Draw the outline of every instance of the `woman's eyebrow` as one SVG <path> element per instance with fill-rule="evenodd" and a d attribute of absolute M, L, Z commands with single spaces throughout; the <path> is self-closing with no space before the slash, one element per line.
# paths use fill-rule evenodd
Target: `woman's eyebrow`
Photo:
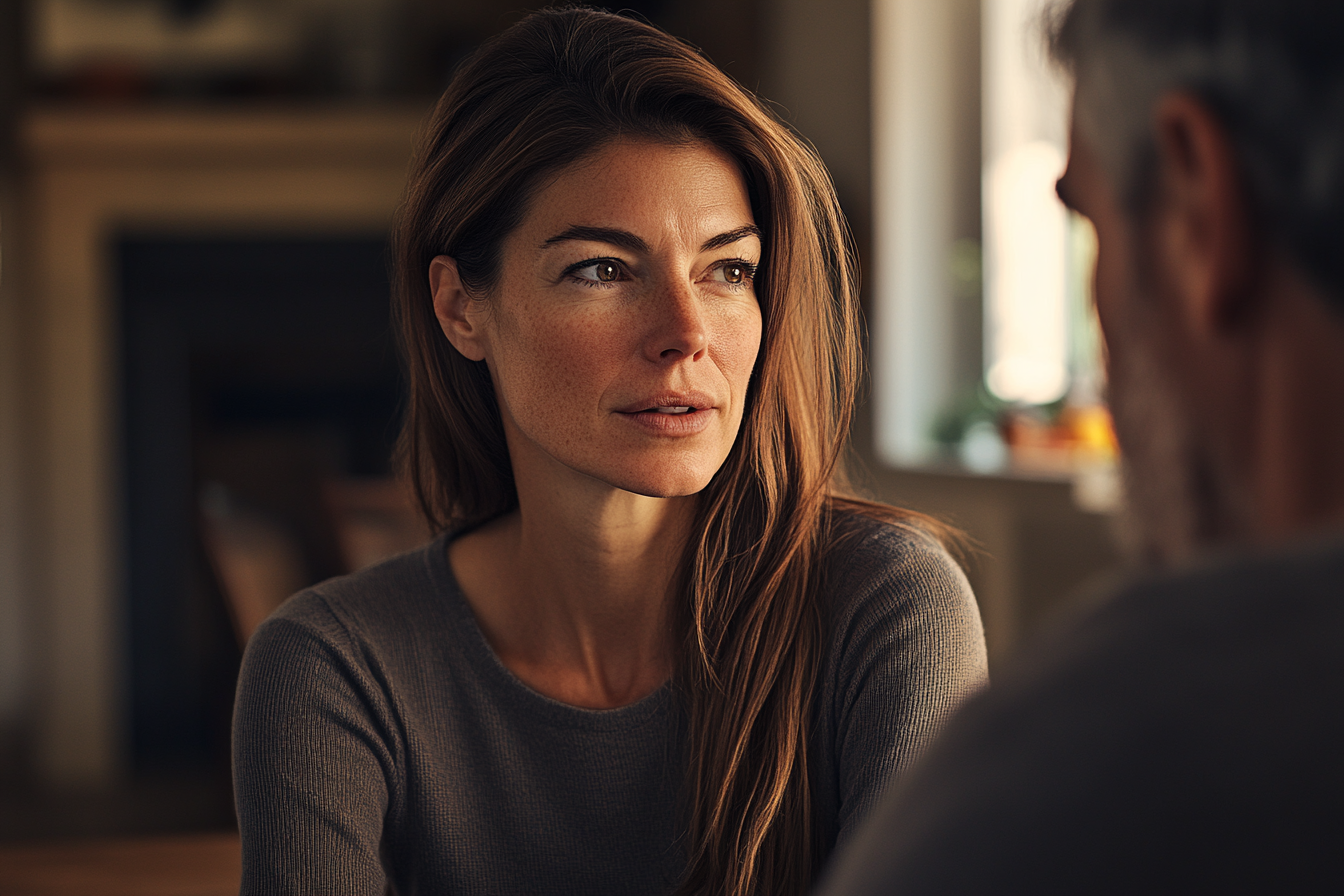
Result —
<path fill-rule="evenodd" d="M 760 229 L 754 225 L 749 224 L 712 237 L 702 245 L 701 251 L 708 251 L 730 245 L 749 236 L 754 236 L 759 239 L 763 239 Z"/>
<path fill-rule="evenodd" d="M 649 247 L 639 236 L 627 231 L 611 228 L 577 225 L 570 227 L 558 234 L 544 241 L 543 248 L 566 241 L 583 241 L 607 243 L 636 253 L 648 253 Z"/>
<path fill-rule="evenodd" d="M 544 241 L 543 248 L 566 241 L 579 241 L 602 242 L 617 246 L 633 252 L 647 253 L 649 249 L 648 245 L 642 238 L 631 232 L 618 229 L 583 225 L 575 225 Z M 708 251 L 730 245 L 749 236 L 762 237 L 760 229 L 754 225 L 749 224 L 712 237 L 701 246 L 701 251 Z"/>

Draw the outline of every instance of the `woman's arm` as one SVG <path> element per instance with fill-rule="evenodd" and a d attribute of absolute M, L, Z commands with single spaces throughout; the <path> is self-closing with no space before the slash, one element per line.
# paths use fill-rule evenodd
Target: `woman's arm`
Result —
<path fill-rule="evenodd" d="M 246 647 L 235 706 L 233 741 L 235 794 L 243 847 L 242 894 L 317 893 L 382 894 L 386 884 L 378 853 L 390 797 L 393 757 L 386 731 L 386 704 L 342 627 L 318 596 L 310 593 L 294 599 L 260 627 Z"/>
<path fill-rule="evenodd" d="M 842 843 L 864 819 L 886 789 L 903 776 L 926 749 L 960 702 L 987 682 L 985 643 L 979 612 L 965 576 L 947 552 L 924 535 L 883 524 L 854 550 L 832 576 L 837 611 L 828 671 L 834 688 L 823 692 L 823 723 L 826 727 L 836 775 L 836 831 Z"/>

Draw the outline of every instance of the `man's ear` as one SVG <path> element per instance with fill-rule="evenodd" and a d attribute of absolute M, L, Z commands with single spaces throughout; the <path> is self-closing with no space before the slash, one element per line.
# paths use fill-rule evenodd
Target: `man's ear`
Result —
<path fill-rule="evenodd" d="M 1250 311 L 1257 293 L 1254 282 L 1258 264 L 1250 205 L 1233 144 L 1224 126 L 1202 101 L 1187 93 L 1172 93 L 1160 98 L 1155 108 L 1156 143 L 1160 194 L 1154 198 L 1153 220 L 1162 275 L 1183 305 L 1181 312 L 1195 333 L 1213 336 L 1236 326 Z"/>
<path fill-rule="evenodd" d="M 429 269 L 429 279 L 435 314 L 445 335 L 453 346 L 465 357 L 475 362 L 486 358 L 484 334 L 481 329 L 479 316 L 470 313 L 473 300 L 461 281 L 456 262 L 452 257 L 441 255 L 432 259 Z"/>

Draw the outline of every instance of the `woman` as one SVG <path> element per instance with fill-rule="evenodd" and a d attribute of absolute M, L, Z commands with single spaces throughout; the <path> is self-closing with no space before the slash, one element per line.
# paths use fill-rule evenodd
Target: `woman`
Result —
<path fill-rule="evenodd" d="M 411 382 L 401 459 L 440 538 L 425 549 L 297 595 L 260 629 L 248 647 L 238 698 L 234 758 L 247 892 L 381 892 L 386 874 L 398 892 L 802 894 L 829 852 L 925 744 L 957 701 L 984 680 L 983 635 L 967 584 L 922 517 L 836 496 L 859 361 L 853 259 L 831 185 L 817 157 L 757 102 L 692 50 L 649 26 L 597 11 L 566 9 L 533 14 L 467 61 L 438 105 L 418 151 L 395 232 L 396 312 Z"/>

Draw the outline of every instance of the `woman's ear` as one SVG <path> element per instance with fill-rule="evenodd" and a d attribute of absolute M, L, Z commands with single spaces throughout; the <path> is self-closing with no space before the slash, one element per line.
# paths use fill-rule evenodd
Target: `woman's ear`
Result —
<path fill-rule="evenodd" d="M 486 356 L 485 335 L 480 326 L 480 318 L 470 312 L 473 300 L 462 283 L 455 259 L 445 255 L 440 255 L 431 260 L 429 271 L 429 279 L 435 314 L 445 335 L 453 346 L 465 357 L 474 361 L 484 360 Z"/>

